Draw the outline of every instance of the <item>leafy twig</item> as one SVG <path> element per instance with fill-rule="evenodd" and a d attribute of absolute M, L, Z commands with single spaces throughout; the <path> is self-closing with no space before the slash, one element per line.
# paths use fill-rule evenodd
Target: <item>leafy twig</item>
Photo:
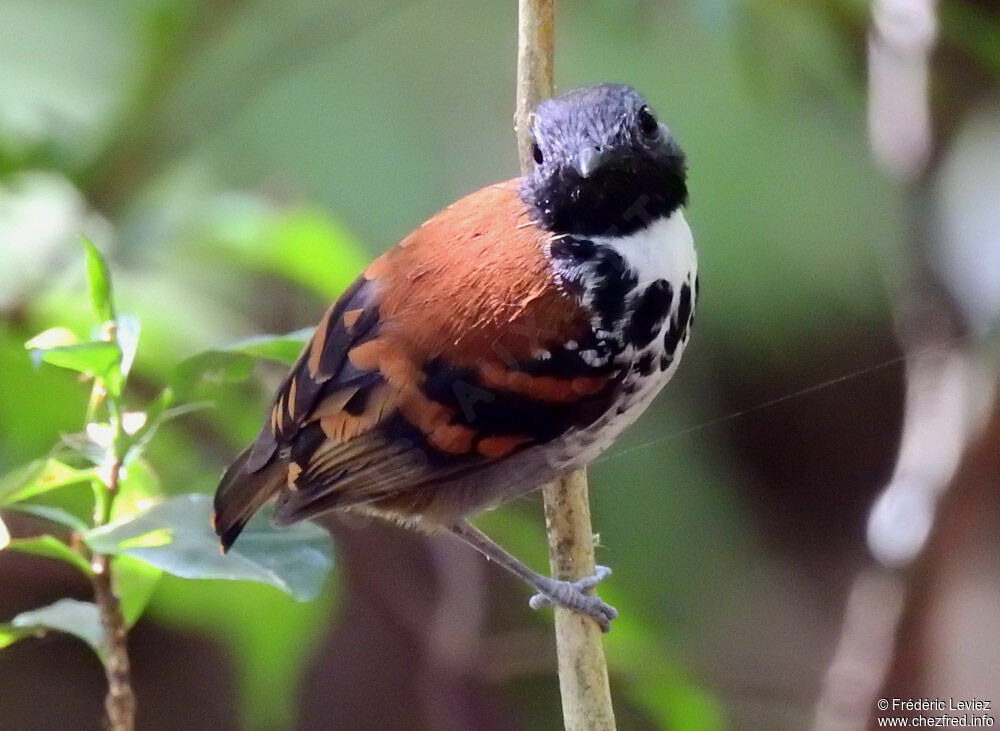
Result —
<path fill-rule="evenodd" d="M 133 731 L 136 703 L 130 676 L 130 664 L 127 647 L 128 626 L 122 612 L 121 603 L 114 590 L 112 578 L 111 556 L 104 553 L 94 553 L 92 559 L 94 595 L 99 614 L 104 644 L 107 654 L 104 664 L 108 688 L 105 700 L 106 724 L 111 731 Z M 100 528 L 111 522 L 114 503 L 119 491 L 124 454 L 125 436 L 122 405 L 118 400 L 120 388 L 113 389 L 111 394 L 103 378 L 97 378 L 94 383 L 90 405 L 95 409 L 103 398 L 107 398 L 106 403 L 111 423 L 111 437 L 107 449 L 107 470 L 101 470 L 103 489 L 95 502 L 94 528 Z M 104 329 L 101 339 L 113 341 L 117 338 L 116 320 L 110 320 Z M 107 313 L 114 317 L 109 291 Z M 105 268 L 101 275 L 106 281 L 108 276 Z"/>
<path fill-rule="evenodd" d="M 304 338 L 295 334 L 273 338 L 255 338 L 191 357 L 177 368 L 167 387 L 141 411 L 126 412 L 123 394 L 136 351 L 140 327 L 137 318 L 115 312 L 109 269 L 96 246 L 84 239 L 91 302 L 100 332 L 99 339 L 84 341 L 66 327 L 50 328 L 25 343 L 33 361 L 71 370 L 93 381 L 84 434 L 65 435 L 47 456 L 0 478 L 0 509 L 20 511 L 43 518 L 57 529 L 70 529 L 69 539 L 51 534 L 11 538 L 0 521 L 0 551 L 19 551 L 71 564 L 93 583 L 94 602 L 62 599 L 48 606 L 22 612 L 0 626 L 0 649 L 50 630 L 69 632 L 89 644 L 104 664 L 108 685 L 105 726 L 116 731 L 133 730 L 136 702 L 130 682 L 127 631 L 140 617 L 163 571 L 185 578 L 245 580 L 269 584 L 304 602 L 320 594 L 333 561 L 330 534 L 308 523 L 279 533 L 263 524 L 247 527 L 256 538 L 223 557 L 209 521 L 211 496 L 191 493 L 161 500 L 155 473 L 141 457 L 160 424 L 205 404 L 191 401 L 174 406 L 179 391 L 189 398 L 201 381 L 247 379 L 257 358 L 293 359 Z M 41 496 L 75 487 L 93 490 L 93 512 L 87 521 L 68 506 L 33 502 Z"/>

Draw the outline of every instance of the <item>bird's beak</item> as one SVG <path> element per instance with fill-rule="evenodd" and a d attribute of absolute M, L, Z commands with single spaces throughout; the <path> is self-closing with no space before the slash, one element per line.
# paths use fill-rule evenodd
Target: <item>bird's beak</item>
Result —
<path fill-rule="evenodd" d="M 599 150 L 593 147 L 586 147 L 577 155 L 575 167 L 577 171 L 582 178 L 588 178 L 597 170 L 605 165 L 611 160 L 612 156 L 609 150 Z"/>

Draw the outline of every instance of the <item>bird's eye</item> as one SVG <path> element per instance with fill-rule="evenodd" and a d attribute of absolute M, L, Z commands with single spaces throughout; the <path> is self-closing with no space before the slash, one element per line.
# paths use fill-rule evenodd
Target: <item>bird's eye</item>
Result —
<path fill-rule="evenodd" d="M 538 144 L 533 144 L 532 152 L 534 161 L 538 164 L 542 164 L 544 159 L 543 154 Z"/>
<path fill-rule="evenodd" d="M 638 123 L 641 130 L 646 136 L 653 136 L 658 132 L 659 128 L 658 121 L 648 106 L 643 106 L 638 113 Z"/>

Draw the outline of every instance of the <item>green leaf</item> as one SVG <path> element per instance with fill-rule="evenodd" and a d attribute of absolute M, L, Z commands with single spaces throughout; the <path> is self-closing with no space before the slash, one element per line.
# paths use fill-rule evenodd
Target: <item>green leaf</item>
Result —
<path fill-rule="evenodd" d="M 60 435 L 60 445 L 73 454 L 82 458 L 95 465 L 101 465 L 107 460 L 109 451 L 108 444 L 110 440 L 105 444 L 98 443 L 95 438 L 104 440 L 106 433 L 113 433 L 113 429 L 110 424 L 95 422 L 90 422 L 84 432 L 70 433 L 64 433 Z"/>
<path fill-rule="evenodd" d="M 122 612 L 128 626 L 132 627 L 142 615 L 151 597 L 163 574 L 162 570 L 146 562 L 121 553 L 112 560 L 112 574 L 115 593 L 119 598 Z"/>
<path fill-rule="evenodd" d="M 62 599 L 46 607 L 21 613 L 12 619 L 11 626 L 31 634 L 42 634 L 47 630 L 58 630 L 77 636 L 91 646 L 102 660 L 106 658 L 98 610 L 95 604 L 71 599 Z"/>
<path fill-rule="evenodd" d="M 34 349 L 47 350 L 57 347 L 72 345 L 79 342 L 79 338 L 69 329 L 62 327 L 55 327 L 44 331 L 29 340 L 25 344 L 25 348 L 30 350 Z"/>
<path fill-rule="evenodd" d="M 42 633 L 36 628 L 32 627 L 16 627 L 11 624 L 0 624 L 0 650 L 22 639 L 32 636 L 38 636 Z"/>
<path fill-rule="evenodd" d="M 175 575 L 186 578 L 243 580 L 260 582 L 279 588 L 302 602 L 319 596 L 333 563 L 331 538 L 325 530 L 310 523 L 301 523 L 286 529 L 277 529 L 271 526 L 266 515 L 257 515 L 247 526 L 236 545 L 226 554 L 222 554 L 210 522 L 212 497 L 204 494 L 189 494 L 166 499 L 140 512 L 84 534 L 84 540 L 94 550 L 102 553 L 131 555 Z"/>
<path fill-rule="evenodd" d="M 153 504 L 155 499 L 161 495 L 161 485 L 158 477 L 152 468 L 146 461 L 137 459 L 133 461 L 128 465 L 121 468 L 118 494 L 116 495 L 112 510 L 112 521 L 128 517 Z"/>
<path fill-rule="evenodd" d="M 84 558 L 70 549 L 65 543 L 50 535 L 42 535 L 34 537 L 14 539 L 9 542 L 7 549 L 63 561 L 72 565 L 89 577 L 93 573 L 90 565 Z"/>
<path fill-rule="evenodd" d="M 105 374 L 120 361 L 122 353 L 117 343 L 104 341 L 87 342 L 61 346 L 45 349 L 30 347 L 28 352 L 36 366 L 42 362 L 83 373 L 101 376 Z"/>
<path fill-rule="evenodd" d="M 89 482 L 97 477 L 96 471 L 92 469 L 81 470 L 70 466 L 54 458 L 48 458 L 33 462 L 17 471 L 0 479 L 0 504 L 13 503 L 37 496 L 55 489 L 82 482 Z"/>
<path fill-rule="evenodd" d="M 7 510 L 28 514 L 66 527 L 77 532 L 84 532 L 91 527 L 85 522 L 70 512 L 60 507 L 47 505 L 40 505 L 25 503 L 14 503 L 3 507 Z"/>
<path fill-rule="evenodd" d="M 173 399 L 173 390 L 167 387 L 150 406 L 146 414 L 146 423 L 132 434 L 125 436 L 125 454 L 123 462 L 127 465 L 143 453 L 160 426 L 169 421 L 186 414 L 215 407 L 215 403 L 208 401 L 189 402 L 176 407 L 168 408 Z"/>
<path fill-rule="evenodd" d="M 218 350 L 210 350 L 193 356 L 181 362 L 176 369 L 171 382 L 172 388 L 181 395 L 187 395 L 198 382 L 203 380 L 215 383 L 234 383 L 246 380 L 251 374 L 255 361 L 253 357 L 243 353 Z"/>
<path fill-rule="evenodd" d="M 320 209 L 304 208 L 291 211 L 276 219 L 267 233 L 265 245 L 258 248 L 256 253 L 267 258 L 268 268 L 312 289 L 322 295 L 329 297 L 336 295 L 349 284 L 366 264 L 363 247 L 340 223 Z"/>
<path fill-rule="evenodd" d="M 262 335 L 251 337 L 222 349 L 228 352 L 241 352 L 256 358 L 276 361 L 288 365 L 293 364 L 298 358 L 306 344 L 312 336 L 314 328 L 307 328 L 281 335 Z"/>
<path fill-rule="evenodd" d="M 224 246 L 244 265 L 270 274 L 276 273 L 327 298 L 333 298 L 346 288 L 366 265 L 365 248 L 343 225 L 318 208 L 299 208 L 277 211 L 255 199 L 234 200 L 230 198 L 224 205 L 218 205 L 211 214 L 215 220 L 208 222 L 208 236 Z"/>
<path fill-rule="evenodd" d="M 265 335 L 252 337 L 227 346 L 218 347 L 192 356 L 181 362 L 177 367 L 172 383 L 177 392 L 186 393 L 199 380 L 227 383 L 244 381 L 249 377 L 256 361 L 261 359 L 277 361 L 289 365 L 294 363 L 312 334 L 312 329 L 305 329 L 282 335 Z"/>
<path fill-rule="evenodd" d="M 121 351 L 120 369 L 123 377 L 127 377 L 134 361 L 141 329 L 141 323 L 136 316 L 128 314 L 122 314 L 117 317 L 115 333 L 116 340 Z"/>
<path fill-rule="evenodd" d="M 115 319 L 110 276 L 106 262 L 95 245 L 85 237 L 81 237 L 86 257 L 86 268 L 92 306 L 95 314 L 101 323 Z"/>
<path fill-rule="evenodd" d="M 190 413 L 204 410 L 214 408 L 215 404 L 210 401 L 201 401 L 197 402 L 192 402 L 169 408 L 162 411 L 158 416 L 155 422 L 156 425 L 160 425 L 171 420 Z"/>

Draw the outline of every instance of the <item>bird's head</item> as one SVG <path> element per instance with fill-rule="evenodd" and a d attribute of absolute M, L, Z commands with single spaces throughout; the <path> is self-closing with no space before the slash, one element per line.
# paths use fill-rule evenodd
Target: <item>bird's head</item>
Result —
<path fill-rule="evenodd" d="M 687 199 L 685 158 L 668 128 L 660 122 L 645 98 L 631 87 L 617 84 L 601 84 L 576 89 L 541 103 L 535 112 L 532 125 L 534 168 L 522 181 L 522 198 L 533 208 L 540 223 L 550 231 L 584 236 L 627 234 L 643 228 L 653 221 L 669 215 Z"/>

